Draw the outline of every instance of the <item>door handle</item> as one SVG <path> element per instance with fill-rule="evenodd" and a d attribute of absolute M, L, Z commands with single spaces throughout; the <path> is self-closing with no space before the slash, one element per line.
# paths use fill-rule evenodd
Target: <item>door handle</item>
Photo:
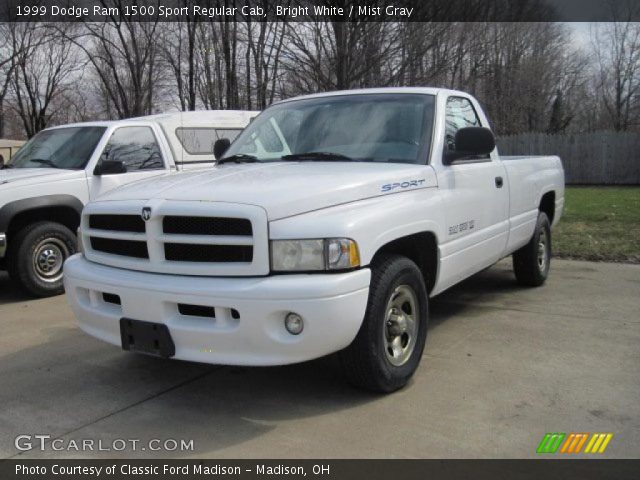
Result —
<path fill-rule="evenodd" d="M 496 177 L 495 178 L 495 186 L 498 188 L 502 188 L 503 184 L 503 178 L 500 176 Z"/>

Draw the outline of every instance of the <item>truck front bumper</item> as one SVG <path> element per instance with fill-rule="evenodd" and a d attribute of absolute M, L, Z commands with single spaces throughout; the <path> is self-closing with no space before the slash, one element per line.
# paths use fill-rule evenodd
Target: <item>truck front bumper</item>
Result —
<path fill-rule="evenodd" d="M 364 317 L 368 296 L 370 269 L 364 269 L 342 274 L 302 274 L 259 277 L 215 278 L 156 274 L 124 270 L 92 263 L 79 254 L 68 259 L 64 267 L 64 282 L 68 300 L 81 328 L 88 334 L 115 345 L 121 345 L 120 319 L 124 318 L 166 324 L 175 345 L 175 354 L 173 358 L 215 364 L 264 366 L 296 363 L 320 357 L 347 347 L 356 336 Z M 304 320 L 303 332 L 293 336 L 285 329 L 284 318 L 290 312 L 298 313 Z M 194 316 L 193 307 L 213 307 L 216 316 Z"/>
<path fill-rule="evenodd" d="M 6 234 L 2 233 L 0 233 L 0 259 L 4 258 L 6 253 L 7 247 L 7 241 Z"/>

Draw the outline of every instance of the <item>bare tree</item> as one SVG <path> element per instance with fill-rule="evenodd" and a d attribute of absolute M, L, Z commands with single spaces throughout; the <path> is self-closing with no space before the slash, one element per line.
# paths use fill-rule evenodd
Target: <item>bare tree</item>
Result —
<path fill-rule="evenodd" d="M 224 104 L 224 79 L 222 63 L 222 55 L 220 45 L 218 41 L 220 34 L 218 30 L 218 25 L 214 22 L 202 22 L 197 26 L 199 47 L 197 50 L 198 60 L 201 66 L 201 73 L 198 78 L 197 83 L 197 87 L 200 100 L 206 109 L 211 109 L 222 108 Z"/>
<path fill-rule="evenodd" d="M 83 30 L 67 38 L 83 50 L 99 81 L 109 110 L 120 119 L 149 114 L 153 111 L 156 89 L 160 82 L 162 72 L 157 68 L 158 56 L 158 40 L 157 36 L 158 18 L 133 16 L 111 16 L 108 21 L 98 23 L 85 21 Z M 117 7 L 124 12 L 125 0 L 99 0 L 100 4 L 105 7 Z M 157 1 L 154 10 L 159 11 Z"/>
<path fill-rule="evenodd" d="M 614 130 L 619 131 L 627 130 L 632 126 L 640 125 L 640 24 L 629 21 L 633 12 L 629 9 L 623 17 L 614 9 L 615 19 L 620 21 L 602 24 L 598 24 L 592 31 L 593 45 L 597 60 L 597 87 L 602 100 L 608 123 Z M 637 4 L 629 7 L 638 8 Z"/>
<path fill-rule="evenodd" d="M 197 53 L 197 30 L 200 17 L 191 15 L 194 0 L 181 0 L 180 6 L 187 7 L 189 13 L 185 16 L 183 21 L 169 24 L 165 23 L 160 25 L 160 46 L 164 62 L 168 66 L 172 73 L 181 110 L 195 110 L 197 103 L 197 80 L 200 65 Z"/>
<path fill-rule="evenodd" d="M 16 53 L 13 41 L 13 34 L 12 30 L 16 25 L 12 23 L 1 23 L 0 26 L 0 111 L 0 137 L 4 137 L 5 133 L 5 116 L 4 111 L 5 101 L 16 62 L 14 61 Z"/>
<path fill-rule="evenodd" d="M 572 46 L 564 25 L 547 22 L 523 23 L 503 22 L 499 23 L 465 24 L 459 27 L 467 32 L 457 36 L 455 52 L 451 66 L 448 86 L 473 92 L 485 106 L 499 134 L 511 134 L 529 131 L 548 131 L 554 103 L 561 91 L 564 122 L 573 120 L 578 89 L 584 84 L 586 61 Z"/>
<path fill-rule="evenodd" d="M 384 86 L 394 83 L 396 66 L 393 61 L 402 49 L 399 32 L 395 24 L 379 22 L 371 22 L 360 19 L 346 21 L 339 18 L 333 20 L 317 19 L 310 22 L 289 24 L 286 41 L 288 46 L 283 67 L 287 73 L 290 93 L 304 93 L 372 86 Z"/>
<path fill-rule="evenodd" d="M 236 109 L 241 107 L 239 84 L 239 78 L 241 74 L 238 63 L 240 46 L 240 39 L 239 22 L 226 18 L 222 21 L 209 20 L 199 23 L 198 32 L 200 45 L 199 54 L 202 67 L 198 84 L 198 89 L 200 98 L 205 107 L 211 109 L 217 108 Z M 231 0 L 231 4 L 235 5 L 235 0 Z"/>
<path fill-rule="evenodd" d="M 439 86 L 470 91 L 484 104 L 499 134 L 600 128 L 606 124 L 622 130 L 639 124 L 640 28 L 627 22 L 598 26 L 593 71 L 563 25 L 551 22 L 552 12 L 542 0 L 503 2 L 434 0 L 418 4 L 419 14 L 432 22 L 373 22 L 359 11 L 359 3 L 352 0 L 327 1 L 327 5 L 357 9 L 350 18 L 310 15 L 302 21 L 288 22 L 273 16 L 275 5 L 267 0 L 254 0 L 271 18 L 261 23 L 250 17 L 186 17 L 182 23 L 167 23 L 148 16 L 115 16 L 102 23 L 83 22 L 71 29 L 65 23 L 52 27 L 58 34 L 12 35 L 12 30 L 22 31 L 24 24 L 0 24 L 0 134 L 4 127 L 3 105 L 7 104 L 30 119 L 24 129 L 31 133 L 53 121 L 106 117 L 123 118 L 148 114 L 168 106 L 190 111 L 202 106 L 209 109 L 264 108 L 280 97 L 320 91 L 380 86 Z M 50 37 L 54 55 L 43 56 L 34 44 Z M 206 0 L 207 7 L 239 7 L 239 0 Z M 32 100 L 35 91 L 46 103 L 45 113 L 39 114 Z M 103 6 L 124 8 L 127 0 L 96 0 Z M 452 16 L 465 20 L 500 19 L 504 22 L 446 22 Z M 54 92 L 47 93 L 46 71 L 54 73 Z M 174 0 L 191 13 L 196 0 Z M 68 81 L 81 79 L 83 88 L 67 89 Z M 158 7 L 160 0 L 139 0 L 139 4 Z M 304 0 L 283 0 L 280 5 L 302 5 Z M 367 7 L 384 7 L 382 0 L 372 0 Z M 525 16 L 541 22 L 520 23 Z M 83 60 L 69 60 L 79 50 Z M 79 71 L 67 71 L 74 61 Z M 37 76 L 42 88 L 34 88 Z"/>
<path fill-rule="evenodd" d="M 14 109 L 22 121 L 26 135 L 30 137 L 47 126 L 59 108 L 64 108 L 63 96 L 65 91 L 69 89 L 73 80 L 77 80 L 82 67 L 77 57 L 74 45 L 67 41 L 59 34 L 54 33 L 48 26 L 40 23 L 21 23 L 13 32 L 14 51 L 20 52 L 14 57 L 14 66 L 12 80 L 12 91 L 14 102 Z"/>
<path fill-rule="evenodd" d="M 282 21 L 261 22 L 256 25 L 248 20 L 246 26 L 247 45 L 245 51 L 245 84 L 247 103 L 246 108 L 251 109 L 255 108 L 263 109 L 273 102 L 276 94 L 276 83 L 279 77 L 285 36 L 287 29 L 287 24 Z M 262 0 L 261 5 L 268 16 L 275 8 L 273 2 Z M 250 70 L 253 65 L 253 72 Z M 255 98 L 255 105 L 252 99 Z M 285 2 L 284 6 L 289 5 Z"/>
<path fill-rule="evenodd" d="M 33 46 L 27 44 L 28 37 L 20 34 L 20 30 L 24 28 L 26 24 L 21 24 L 13 22 L 4 22 L 0 24 L 0 138 L 5 136 L 5 105 L 11 84 L 14 78 L 14 74 L 17 63 L 16 59 L 19 55 L 23 54 L 25 50 Z"/>

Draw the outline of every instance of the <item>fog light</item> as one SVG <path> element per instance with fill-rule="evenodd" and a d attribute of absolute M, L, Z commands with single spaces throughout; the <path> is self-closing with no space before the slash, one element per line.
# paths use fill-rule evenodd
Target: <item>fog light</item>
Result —
<path fill-rule="evenodd" d="M 295 313 L 291 312 L 286 315 L 285 320 L 285 327 L 288 332 L 293 335 L 299 335 L 303 330 L 304 326 L 302 317 Z"/>

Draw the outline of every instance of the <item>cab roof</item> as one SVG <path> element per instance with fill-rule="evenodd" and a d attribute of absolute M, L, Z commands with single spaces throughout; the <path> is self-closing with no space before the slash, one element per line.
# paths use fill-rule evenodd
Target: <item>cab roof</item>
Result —
<path fill-rule="evenodd" d="M 342 90 L 299 96 L 283 100 L 276 103 L 284 103 L 296 100 L 318 98 L 335 96 L 352 95 L 377 94 L 393 93 L 408 94 L 413 94 L 436 95 L 441 94 L 454 95 L 468 97 L 468 93 L 460 91 L 442 88 L 428 87 L 386 87 L 382 88 L 371 88 L 348 90 Z"/>

